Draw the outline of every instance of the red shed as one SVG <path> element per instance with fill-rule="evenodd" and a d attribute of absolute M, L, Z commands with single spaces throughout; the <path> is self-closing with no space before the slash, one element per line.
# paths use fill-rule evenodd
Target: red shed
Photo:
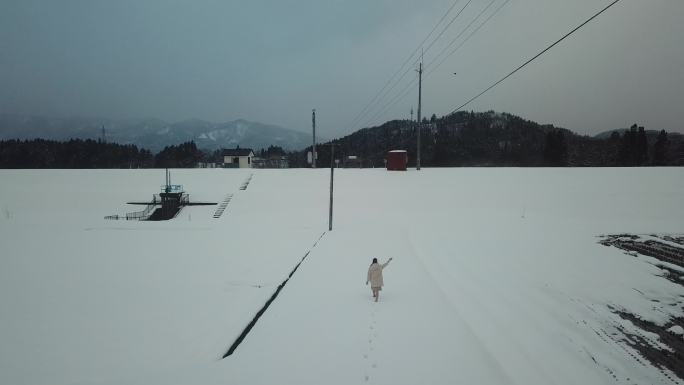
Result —
<path fill-rule="evenodd" d="M 387 153 L 387 160 L 386 164 L 387 170 L 391 170 L 406 171 L 408 159 L 406 150 L 392 150 Z"/>

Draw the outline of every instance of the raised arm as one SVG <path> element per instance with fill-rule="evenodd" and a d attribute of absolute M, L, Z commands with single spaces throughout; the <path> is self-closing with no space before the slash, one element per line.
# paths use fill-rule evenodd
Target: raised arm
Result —
<path fill-rule="evenodd" d="M 392 260 L 394 258 L 390 257 L 386 263 L 382 264 L 382 268 L 384 269 L 385 267 L 389 265 L 389 264 Z"/>

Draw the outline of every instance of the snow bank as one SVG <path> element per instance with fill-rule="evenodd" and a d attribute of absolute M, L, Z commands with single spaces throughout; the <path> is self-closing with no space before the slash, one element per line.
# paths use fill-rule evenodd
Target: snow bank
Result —
<path fill-rule="evenodd" d="M 0 375 L 1 383 L 52 384 L 83 383 L 118 384 L 260 384 L 283 383 L 314 384 L 514 383 L 519 384 L 653 383 L 670 380 L 617 337 L 617 328 L 630 326 L 610 310 L 619 308 L 660 323 L 682 315 L 683 288 L 658 276 L 660 271 L 649 258 L 635 257 L 597 243 L 601 234 L 671 234 L 681 232 L 684 170 L 675 168 L 644 169 L 428 169 L 391 174 L 382 170 L 339 170 L 335 174 L 335 225 L 314 248 L 313 243 L 327 228 L 328 170 L 173 170 L 174 183 L 184 184 L 192 199 L 219 202 L 228 192 L 235 195 L 220 220 L 212 219 L 214 206 L 185 208 L 175 220 L 159 223 L 104 221 L 102 216 L 134 210 L 124 202 L 149 199 L 163 181 L 163 170 L 0 171 L 0 232 L 1 236 L 0 281 L 1 324 Z M 234 354 L 226 360 L 218 359 L 308 249 L 312 252 Z M 371 258 L 385 259 L 395 257 L 385 272 L 386 287 L 376 305 L 364 280 Z M 245 192 L 238 189 L 251 172 L 254 176 Z"/>

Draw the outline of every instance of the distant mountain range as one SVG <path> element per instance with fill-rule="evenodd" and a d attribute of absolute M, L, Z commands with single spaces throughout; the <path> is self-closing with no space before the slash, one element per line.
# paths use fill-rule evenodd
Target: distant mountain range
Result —
<path fill-rule="evenodd" d="M 13 139 L 33 139 L 38 138 L 56 140 L 83 139 L 102 139 L 102 126 L 105 126 L 105 141 L 123 144 L 131 144 L 157 152 L 170 145 L 174 145 L 193 140 L 199 148 L 207 150 L 241 147 L 256 150 L 274 145 L 289 150 L 300 150 L 311 143 L 311 135 L 287 128 L 239 119 L 223 123 L 216 123 L 195 119 L 172 123 L 156 119 L 129 119 L 123 120 L 73 117 L 75 118 L 62 118 L 9 114 L 0 114 L 0 140 Z M 322 137 L 319 141 L 327 141 Z"/>

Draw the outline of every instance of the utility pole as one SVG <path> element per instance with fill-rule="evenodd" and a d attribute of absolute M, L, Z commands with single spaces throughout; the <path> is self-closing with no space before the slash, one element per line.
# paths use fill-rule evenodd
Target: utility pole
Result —
<path fill-rule="evenodd" d="M 410 119 L 408 129 L 409 127 L 409 134 L 413 132 L 414 126 L 413 114 L 414 114 L 413 106 L 411 106 L 410 115 Z"/>
<path fill-rule="evenodd" d="M 418 98 L 417 121 L 417 157 L 416 170 L 420 170 L 421 148 L 421 127 L 422 123 L 421 118 L 421 107 L 422 85 L 422 53 L 421 56 L 421 60 L 418 71 L 419 75 L 419 93 Z"/>
<path fill-rule="evenodd" d="M 330 173 L 331 171 L 330 178 L 330 193 L 329 214 L 329 231 L 332 231 L 333 215 L 333 191 L 334 169 L 334 143 L 330 143 L 331 148 L 331 152 Z"/>
<path fill-rule="evenodd" d="M 312 112 L 312 121 L 313 135 L 312 156 L 312 168 L 316 168 L 316 120 L 315 109 L 313 109 Z"/>
<path fill-rule="evenodd" d="M 101 138 L 102 143 L 106 143 L 105 127 L 106 126 L 102 125 L 102 140 Z"/>

